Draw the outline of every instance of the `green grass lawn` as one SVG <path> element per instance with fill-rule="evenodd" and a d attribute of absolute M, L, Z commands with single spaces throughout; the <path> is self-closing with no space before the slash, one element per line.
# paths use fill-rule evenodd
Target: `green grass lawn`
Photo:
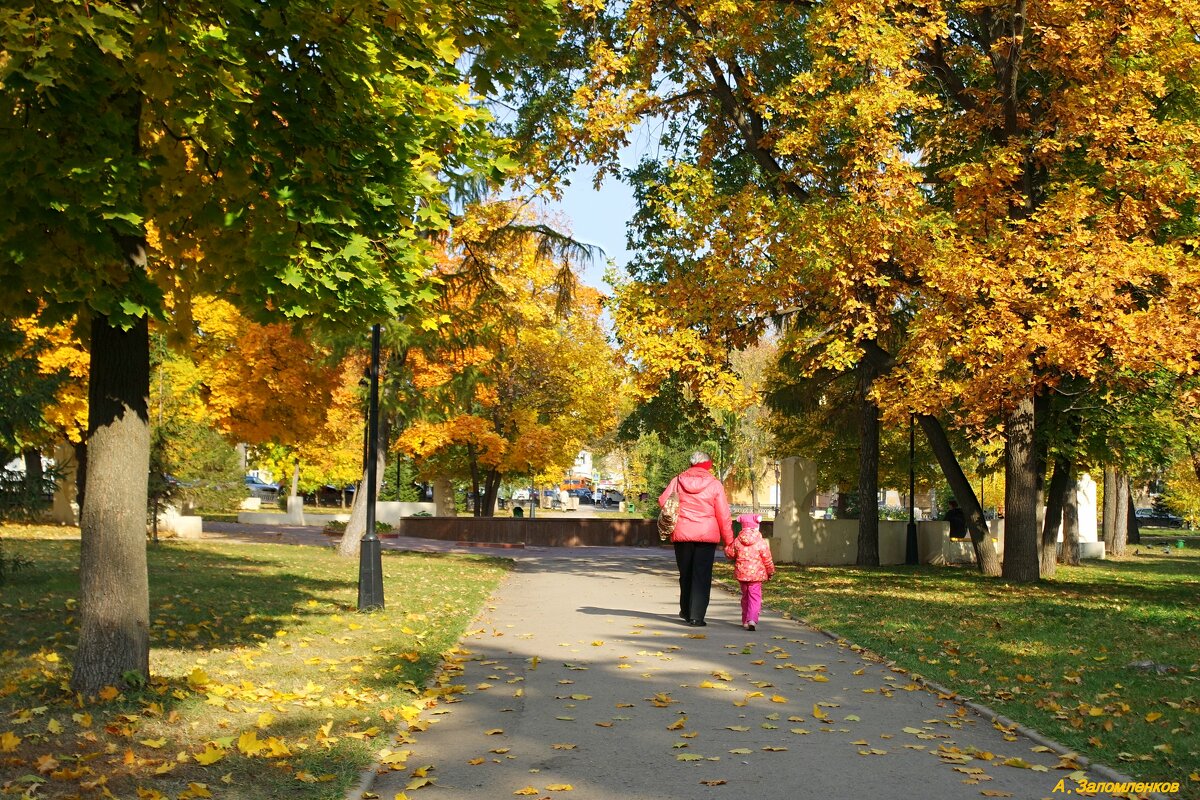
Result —
<path fill-rule="evenodd" d="M 10 575 L 0 594 L 0 793 L 41 797 L 114 797 L 150 800 L 214 796 L 244 800 L 340 798 L 380 754 L 402 768 L 403 738 L 393 739 L 426 703 L 435 701 L 444 678 L 428 691 L 426 684 L 451 654 L 461 633 L 507 569 L 508 561 L 465 556 L 383 553 L 387 610 L 371 614 L 356 613 L 358 561 L 343 561 L 327 548 L 170 542 L 150 547 L 152 676 L 149 686 L 120 693 L 113 689 L 106 700 L 78 702 L 66 687 L 76 636 L 78 530 L 0 526 L 0 544 L 6 557 L 20 556 L 32 563 Z"/>
<path fill-rule="evenodd" d="M 970 569 L 928 567 L 871 569 L 783 566 L 764 590 L 764 602 L 895 661 L 899 665 L 1030 726 L 1090 757 L 1134 776 L 1181 783 L 1183 797 L 1200 797 L 1200 594 L 1200 549 L 1150 550 L 1143 544 L 1140 555 L 1059 570 L 1055 580 L 1027 587 L 981 577 Z M 731 581 L 728 565 L 720 565 L 718 574 Z"/>

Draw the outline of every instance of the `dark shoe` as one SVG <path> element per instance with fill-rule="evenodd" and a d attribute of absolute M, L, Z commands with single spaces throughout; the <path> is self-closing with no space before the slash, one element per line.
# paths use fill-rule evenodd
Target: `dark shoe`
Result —
<path fill-rule="evenodd" d="M 696 627 L 706 626 L 707 624 L 704 620 L 694 619 L 690 619 L 687 621 L 689 626 Z"/>
<path fill-rule="evenodd" d="M 752 623 L 747 626 L 748 631 L 756 631 L 756 625 Z"/>
<path fill-rule="evenodd" d="M 680 618 L 686 621 L 689 619 L 686 613 L 682 611 L 680 611 L 678 615 Z"/>

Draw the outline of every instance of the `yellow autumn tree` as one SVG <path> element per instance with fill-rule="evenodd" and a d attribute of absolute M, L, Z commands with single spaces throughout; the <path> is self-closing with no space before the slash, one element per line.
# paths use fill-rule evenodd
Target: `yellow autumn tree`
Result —
<path fill-rule="evenodd" d="M 655 358 L 697 375 L 773 315 L 790 315 L 799 326 L 798 354 L 817 369 L 854 370 L 859 384 L 863 449 L 877 433 L 879 414 L 896 421 L 916 412 L 957 496 L 976 500 L 934 417 L 976 433 L 1003 430 L 1008 462 L 1004 575 L 1023 582 L 1039 577 L 1035 405 L 1064 391 L 1102 394 L 1151 367 L 1189 375 L 1197 365 L 1195 214 L 1198 155 L 1196 86 L 1200 81 L 1195 9 L 1188 5 L 1152 3 L 1132 14 L 1123 2 L 908 4 L 888 0 L 742 5 L 714 2 L 636 2 L 584 7 L 565 35 L 561 59 L 578 70 L 550 73 L 534 113 L 562 101 L 555 126 L 530 113 L 522 122 L 535 152 L 601 158 L 610 169 L 638 119 L 660 116 L 668 157 L 634 169 L 641 203 L 633 230 L 643 256 L 633 263 L 635 319 Z M 871 563 L 869 530 L 860 529 L 860 563 Z M 976 501 L 970 504 L 977 546 L 985 530 Z M 994 553 L 983 550 L 980 566 L 996 572 Z"/>
<path fill-rule="evenodd" d="M 611 388 L 619 382 L 615 359 L 600 324 L 600 299 L 595 290 L 576 284 L 570 261 L 547 251 L 546 237 L 562 237 L 539 221 L 524 216 L 515 203 L 492 202 L 472 207 L 456 227 L 439 270 L 444 289 L 437 315 L 441 327 L 407 352 L 411 382 L 410 413 L 396 447 L 414 458 L 422 474 L 448 476 L 469 481 L 477 499 L 476 514 L 490 515 L 501 480 L 507 475 L 562 474 L 584 443 L 613 423 L 615 397 Z"/>

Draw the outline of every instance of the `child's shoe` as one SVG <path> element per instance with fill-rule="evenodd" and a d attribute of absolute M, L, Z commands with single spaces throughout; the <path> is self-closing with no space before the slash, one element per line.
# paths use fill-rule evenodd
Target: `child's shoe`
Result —
<path fill-rule="evenodd" d="M 757 630 L 756 629 L 756 623 L 752 622 L 747 624 L 747 630 L 752 632 Z"/>

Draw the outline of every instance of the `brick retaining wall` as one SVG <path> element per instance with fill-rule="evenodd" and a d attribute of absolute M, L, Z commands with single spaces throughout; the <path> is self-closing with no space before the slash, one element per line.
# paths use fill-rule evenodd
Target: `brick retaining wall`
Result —
<path fill-rule="evenodd" d="M 406 517 L 393 529 L 398 535 L 449 541 L 564 547 L 587 546 L 659 546 L 657 523 L 653 520 L 562 517 L 519 519 L 505 517 L 486 518 L 458 517 Z M 762 528 L 764 535 L 770 536 L 772 523 L 764 521 Z"/>

